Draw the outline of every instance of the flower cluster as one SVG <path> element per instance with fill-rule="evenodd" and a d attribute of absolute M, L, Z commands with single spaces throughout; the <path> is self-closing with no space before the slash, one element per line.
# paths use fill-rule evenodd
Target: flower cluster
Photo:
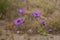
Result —
<path fill-rule="evenodd" d="M 14 20 L 14 24 L 16 25 L 20 25 L 23 24 L 23 18 L 18 18 Z M 39 18 L 41 16 L 39 12 L 35 11 L 32 13 L 33 18 L 34 17 Z M 41 19 L 39 20 L 40 24 L 43 24 L 41 25 L 46 26 L 46 22 Z M 19 9 L 18 11 L 20 14 L 24 13 L 24 10 L 23 9 Z M 49 29 L 50 33 L 52 30 L 53 29 Z M 20 31 L 17 31 L 17 33 L 20 33 Z M 32 32 L 32 30 L 28 30 L 31 32 Z"/>

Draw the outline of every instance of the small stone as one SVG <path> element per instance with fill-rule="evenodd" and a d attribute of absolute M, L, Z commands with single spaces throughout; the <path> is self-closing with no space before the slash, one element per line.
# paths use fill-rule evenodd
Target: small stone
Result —
<path fill-rule="evenodd" d="M 17 33 L 18 34 L 21 32 L 18 30 Z"/>

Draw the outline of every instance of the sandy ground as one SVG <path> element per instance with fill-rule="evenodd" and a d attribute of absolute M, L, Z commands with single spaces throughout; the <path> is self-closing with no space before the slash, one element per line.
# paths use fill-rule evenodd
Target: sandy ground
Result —
<path fill-rule="evenodd" d="M 0 40 L 60 40 L 60 35 L 50 35 L 50 34 L 46 36 L 38 35 L 40 34 L 34 35 L 29 35 L 25 34 L 21 35 L 12 33 L 9 31 L 2 30 L 2 35 L 0 35 Z"/>

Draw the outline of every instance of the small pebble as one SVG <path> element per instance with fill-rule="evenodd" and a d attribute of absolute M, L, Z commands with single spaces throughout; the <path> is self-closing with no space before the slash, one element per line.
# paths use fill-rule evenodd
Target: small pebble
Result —
<path fill-rule="evenodd" d="M 21 32 L 18 30 L 17 33 L 18 34 Z"/>

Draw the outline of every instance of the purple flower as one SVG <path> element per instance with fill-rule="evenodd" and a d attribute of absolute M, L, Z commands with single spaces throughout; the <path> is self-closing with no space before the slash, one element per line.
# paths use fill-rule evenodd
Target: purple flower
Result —
<path fill-rule="evenodd" d="M 46 22 L 43 22 L 43 25 L 46 26 Z"/>
<path fill-rule="evenodd" d="M 23 9 L 19 9 L 18 11 L 19 13 L 23 13 L 25 11 Z"/>
<path fill-rule="evenodd" d="M 23 19 L 21 18 L 17 18 L 19 19 L 14 20 L 14 24 L 17 25 L 22 24 L 23 23 Z"/>
<path fill-rule="evenodd" d="M 43 23 L 43 22 L 42 18 L 39 22 L 42 23 Z"/>
<path fill-rule="evenodd" d="M 32 15 L 32 16 L 36 17 L 40 17 L 40 13 L 39 13 L 36 11 L 34 11 Z"/>
<path fill-rule="evenodd" d="M 46 26 L 46 22 L 45 22 L 41 19 L 39 22 L 45 26 Z"/>
<path fill-rule="evenodd" d="M 50 29 L 49 28 L 49 32 L 52 32 L 54 30 Z"/>

